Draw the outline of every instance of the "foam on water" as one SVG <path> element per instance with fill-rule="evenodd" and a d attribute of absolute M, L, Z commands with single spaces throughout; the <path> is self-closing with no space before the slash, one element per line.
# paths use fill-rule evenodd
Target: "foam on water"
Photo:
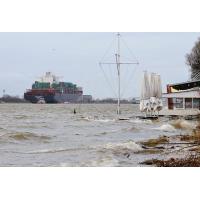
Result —
<path fill-rule="evenodd" d="M 83 150 L 83 148 L 56 148 L 52 149 L 43 149 L 32 151 L 26 152 L 29 154 L 41 154 L 54 153 L 65 152 L 70 151 L 74 151 Z"/>
<path fill-rule="evenodd" d="M 125 150 L 129 150 L 133 152 L 136 152 L 141 150 L 142 149 L 139 145 L 132 141 L 127 141 L 129 142 L 119 143 L 108 143 L 102 146 L 103 149 L 112 150 L 118 150 L 116 151 L 123 150 L 121 151 Z"/>
<path fill-rule="evenodd" d="M 61 163 L 60 162 L 59 167 L 72 167 L 72 164 L 64 162 L 65 163 Z M 56 167 L 56 166 L 55 165 L 55 167 Z"/>
<path fill-rule="evenodd" d="M 0 139 L 3 140 L 8 140 L 12 139 L 20 141 L 25 140 L 40 140 L 42 141 L 52 139 L 48 136 L 38 135 L 34 133 L 26 132 L 17 132 L 13 133 L 7 133 L 0 135 Z"/>
<path fill-rule="evenodd" d="M 180 129 L 181 130 L 192 130 L 196 128 L 197 124 L 193 121 L 187 121 L 183 119 L 177 119 L 179 120 L 174 120 L 166 124 L 161 125 L 160 127 L 154 128 L 152 129 L 157 130 L 158 130 L 166 132 L 175 132 Z"/>
<path fill-rule="evenodd" d="M 108 122 L 114 122 L 116 120 L 112 119 L 94 119 L 94 121 L 99 122 L 107 123 Z"/>
<path fill-rule="evenodd" d="M 105 156 L 107 157 L 103 157 L 96 160 L 90 160 L 86 162 L 82 162 L 80 165 L 80 166 L 87 167 L 114 167 L 119 166 L 119 161 L 111 156 Z"/>
<path fill-rule="evenodd" d="M 129 122 L 137 124 L 145 124 L 143 123 L 148 124 L 150 124 L 154 123 L 150 120 L 144 120 L 137 118 L 135 119 L 133 119 L 129 120 Z"/>
<path fill-rule="evenodd" d="M 152 129 L 157 130 L 158 130 L 166 132 L 175 132 L 176 130 L 172 125 L 168 124 L 163 124 L 162 126 L 155 128 Z"/>
<path fill-rule="evenodd" d="M 182 129 L 191 130 L 196 128 L 197 124 L 193 122 L 190 121 L 190 122 L 183 119 L 177 119 L 179 120 L 172 121 L 171 124 L 174 128 L 178 129 Z"/>
<path fill-rule="evenodd" d="M 100 122 L 105 123 L 117 121 L 114 119 L 104 118 L 92 117 L 88 116 L 90 117 L 86 116 L 88 117 L 82 117 L 81 119 L 85 121 L 94 122 Z"/>
<path fill-rule="evenodd" d="M 69 163 L 67 162 L 63 162 L 58 165 L 58 166 L 63 167 L 81 167 L 79 166 L 84 167 L 115 167 L 119 166 L 119 161 L 116 159 L 110 156 L 105 156 L 107 157 L 103 157 L 93 160 L 93 159 L 85 161 L 75 164 Z"/>
<path fill-rule="evenodd" d="M 132 127 L 124 128 L 122 129 L 123 133 L 125 131 L 132 132 L 136 132 L 136 133 L 140 132 L 140 128 L 136 126 L 130 126 Z"/>

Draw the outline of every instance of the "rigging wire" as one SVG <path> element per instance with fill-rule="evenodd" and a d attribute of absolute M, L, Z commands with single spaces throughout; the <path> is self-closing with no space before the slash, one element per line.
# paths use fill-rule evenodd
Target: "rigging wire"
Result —
<path fill-rule="evenodd" d="M 129 77 L 130 73 L 129 70 L 130 72 L 129 66 L 123 66 L 121 69 L 121 93 L 120 94 L 122 98 L 124 96 L 122 95 L 125 88 L 127 84 L 124 83 L 126 82 L 128 77 Z"/>
<path fill-rule="evenodd" d="M 83 96 L 80 102 L 79 102 L 77 106 L 74 107 L 76 108 L 74 108 L 76 113 L 73 114 L 77 114 L 78 113 L 76 112 L 81 113 L 81 110 L 83 106 L 84 102 L 83 101 Z M 98 113 L 102 113 L 102 110 L 98 109 L 93 103 L 91 104 L 89 105 L 91 105 L 95 108 Z"/>
<path fill-rule="evenodd" d="M 123 97 L 128 87 L 126 86 L 131 82 L 131 78 L 134 76 L 136 69 L 137 71 L 137 67 L 134 67 L 132 73 L 130 71 L 129 67 L 127 68 L 129 69 L 125 70 L 129 72 L 126 74 L 130 74 L 130 76 L 128 76 L 126 80 L 127 80 L 125 84 L 124 83 L 124 87 L 122 91 L 121 97 Z M 134 59 L 139 66 L 139 62 L 135 55 L 129 47 L 124 39 L 122 38 L 121 40 L 124 45 L 128 50 L 130 54 Z M 129 59 L 128 56 L 127 58 Z M 131 60 L 132 62 L 132 59 Z"/>
<path fill-rule="evenodd" d="M 134 68 L 132 74 L 129 68 L 128 69 L 126 68 L 127 75 L 128 74 L 130 74 L 130 77 L 126 77 L 125 78 L 126 74 L 122 73 L 123 74 L 123 78 L 126 80 L 127 80 L 122 91 L 121 96 L 122 97 L 126 91 L 127 87 L 127 86 L 131 80 L 131 79 L 134 74 L 136 70 L 136 68 Z M 105 79 L 110 88 L 115 96 L 116 98 L 117 96 L 116 91 L 113 89 L 113 85 L 111 83 L 102 66 L 100 62 L 100 67 L 103 73 Z M 126 48 L 127 48 L 131 56 L 132 57 L 133 57 L 136 62 L 136 64 L 139 64 L 138 60 L 134 54 L 128 46 L 124 39 L 121 36 L 121 40 Z M 108 53 L 111 48 L 113 44 L 114 41 L 115 43 L 115 39 L 113 39 L 113 40 L 106 51 L 103 57 L 102 56 L 102 60 L 104 59 L 107 53 Z M 111 72 L 110 65 L 109 66 L 109 71 L 111 76 L 113 77 Z M 128 58 L 128 60 L 133 60 L 129 58 Z"/>
<path fill-rule="evenodd" d="M 114 89 L 113 89 L 112 85 L 109 80 L 101 64 L 101 62 L 99 65 L 101 70 L 102 70 L 104 77 L 110 87 L 110 88 L 112 91 L 115 97 L 117 97 L 117 95 Z"/>
<path fill-rule="evenodd" d="M 139 62 L 137 58 L 133 52 L 128 46 L 126 42 L 123 38 L 122 36 L 121 39 L 121 40 L 129 51 L 130 54 L 134 57 L 135 61 L 139 64 Z"/>
<path fill-rule="evenodd" d="M 115 37 L 112 41 L 103 55 L 103 57 L 99 60 L 103 61 L 105 57 L 108 53 L 113 45 L 115 41 Z"/>
<path fill-rule="evenodd" d="M 104 69 L 101 64 L 100 62 L 99 64 L 100 68 L 103 73 L 104 77 L 112 92 L 115 98 L 117 97 L 116 91 L 114 90 L 113 86 L 109 80 L 108 76 L 106 74 Z M 101 60 L 102 61 L 103 61 L 110 50 L 115 42 L 115 38 L 113 38 L 113 39 L 105 52 Z M 102 113 L 102 110 L 99 110 L 93 103 L 93 105 L 98 112 Z M 109 68 L 110 74 L 112 77 L 112 72 L 110 64 L 108 66 Z"/>
<path fill-rule="evenodd" d="M 118 80 L 116 72 L 117 73 L 116 67 L 112 67 L 110 63 L 109 65 L 110 75 L 110 77 L 112 81 L 111 81 L 114 91 L 115 89 L 115 94 L 117 94 L 117 90 Z M 116 98 L 116 95 L 115 96 Z"/>
<path fill-rule="evenodd" d="M 97 107 L 94 103 L 93 106 L 96 110 L 98 113 L 104 114 L 105 113 L 101 108 L 97 108 Z"/>
<path fill-rule="evenodd" d="M 112 92 L 115 98 L 117 97 L 116 91 L 114 90 L 113 86 L 109 80 L 108 76 L 106 75 L 105 71 L 102 66 L 100 62 L 99 64 L 100 68 L 103 73 L 104 77 Z M 116 39 L 114 38 L 113 38 L 110 44 L 104 54 L 101 60 L 102 62 L 110 50 L 113 45 L 114 47 L 113 43 L 114 44 Z M 109 67 L 110 69 L 110 64 Z M 111 74 L 111 71 L 110 72 Z"/>
<path fill-rule="evenodd" d="M 122 91 L 122 95 L 121 93 L 122 99 L 125 94 L 127 90 L 127 85 L 131 83 L 131 79 L 135 76 L 135 71 L 136 73 L 137 68 L 135 67 L 127 80 L 128 80 L 125 84 L 123 90 Z"/>

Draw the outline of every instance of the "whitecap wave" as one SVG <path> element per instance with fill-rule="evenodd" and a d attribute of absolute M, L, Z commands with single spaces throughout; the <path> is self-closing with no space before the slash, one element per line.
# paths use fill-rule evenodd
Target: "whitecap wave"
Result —
<path fill-rule="evenodd" d="M 69 163 L 61 163 L 60 162 L 59 167 L 72 167 L 73 165 Z"/>
<path fill-rule="evenodd" d="M 96 159 L 92 159 L 80 162 L 80 163 L 75 164 L 67 162 L 63 162 L 58 165 L 58 166 L 63 167 L 81 167 L 79 166 L 84 167 L 115 167 L 119 166 L 119 161 L 111 156 L 106 156 L 104 157 L 100 157 Z"/>
<path fill-rule="evenodd" d="M 56 148 L 54 149 L 43 149 L 32 151 L 26 152 L 29 154 L 35 154 L 50 153 L 57 153 L 61 152 L 70 151 L 80 150 L 81 149 L 69 148 Z"/>
<path fill-rule="evenodd" d="M 15 132 L 11 133 L 7 133 L 0 135 L 0 139 L 2 140 L 6 140 L 9 141 L 10 139 L 19 141 L 28 140 L 34 140 L 43 141 L 50 140 L 51 138 L 50 136 L 40 135 L 34 133 L 28 132 Z"/>
<path fill-rule="evenodd" d="M 127 141 L 129 142 L 119 143 L 109 143 L 105 144 L 102 148 L 104 149 L 111 150 L 116 151 L 114 150 L 121 151 L 126 151 L 128 150 L 134 152 L 140 151 L 142 149 L 139 145 L 132 141 Z"/>
<path fill-rule="evenodd" d="M 82 120 L 94 122 L 100 122 L 105 123 L 117 121 L 114 119 L 100 118 L 94 117 L 83 117 Z"/>
<path fill-rule="evenodd" d="M 157 130 L 158 130 L 166 132 L 175 132 L 176 130 L 172 125 L 168 124 L 163 124 L 162 126 L 155 128 L 152 129 Z"/>
<path fill-rule="evenodd" d="M 145 124 L 143 123 L 148 124 L 150 124 L 154 123 L 150 120 L 144 120 L 137 118 L 135 119 L 133 119 L 129 120 L 129 122 L 137 124 Z"/>
<path fill-rule="evenodd" d="M 84 162 L 81 163 L 80 166 L 85 167 L 115 167 L 119 166 L 119 161 L 111 156 L 105 156 L 107 157 L 100 158 L 96 160 L 92 160 Z"/>
<path fill-rule="evenodd" d="M 116 120 L 112 119 L 94 119 L 94 121 L 99 122 L 107 123 L 108 122 L 114 122 Z"/>
<path fill-rule="evenodd" d="M 173 121 L 170 123 L 174 128 L 178 129 L 182 129 L 191 130 L 195 129 L 197 125 L 196 124 L 195 122 L 190 121 L 190 122 L 183 119 L 180 119 Z"/>

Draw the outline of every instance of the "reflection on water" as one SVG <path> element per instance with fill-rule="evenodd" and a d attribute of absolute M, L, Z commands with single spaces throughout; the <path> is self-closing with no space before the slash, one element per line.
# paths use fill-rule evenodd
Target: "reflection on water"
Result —
<path fill-rule="evenodd" d="M 122 116 L 131 119 L 123 121 L 117 120 L 116 110 L 116 106 L 107 104 L 95 105 L 91 104 L 85 105 L 76 105 L 66 104 L 48 105 L 42 104 L 38 105 L 30 104 L 0 104 L 0 166 L 139 166 L 139 163 L 148 156 L 134 153 L 140 151 L 141 147 L 137 142 L 143 140 L 157 137 L 161 135 L 174 135 L 184 133 L 194 128 L 197 124 L 193 121 L 177 120 L 168 121 L 170 120 L 163 118 L 153 122 L 149 120 L 141 120 L 134 117 L 139 114 L 138 105 L 122 105 Z M 72 114 L 75 107 L 77 111 L 77 115 Z"/>

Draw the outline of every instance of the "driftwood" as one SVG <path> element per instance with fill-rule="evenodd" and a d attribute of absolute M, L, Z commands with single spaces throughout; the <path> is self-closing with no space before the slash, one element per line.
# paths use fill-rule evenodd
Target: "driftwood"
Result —
<path fill-rule="evenodd" d="M 148 147 L 144 145 L 142 145 L 142 148 L 147 150 L 160 149 L 165 149 L 165 148 L 161 146 L 149 147 Z"/>
<path fill-rule="evenodd" d="M 172 153 L 183 150 L 184 149 L 193 148 L 191 147 L 196 147 L 200 146 L 199 144 L 194 144 L 192 145 L 183 147 L 179 149 L 173 150 L 175 151 L 168 152 L 168 154 L 171 153 Z M 167 152 L 165 153 L 166 155 L 167 153 Z"/>

